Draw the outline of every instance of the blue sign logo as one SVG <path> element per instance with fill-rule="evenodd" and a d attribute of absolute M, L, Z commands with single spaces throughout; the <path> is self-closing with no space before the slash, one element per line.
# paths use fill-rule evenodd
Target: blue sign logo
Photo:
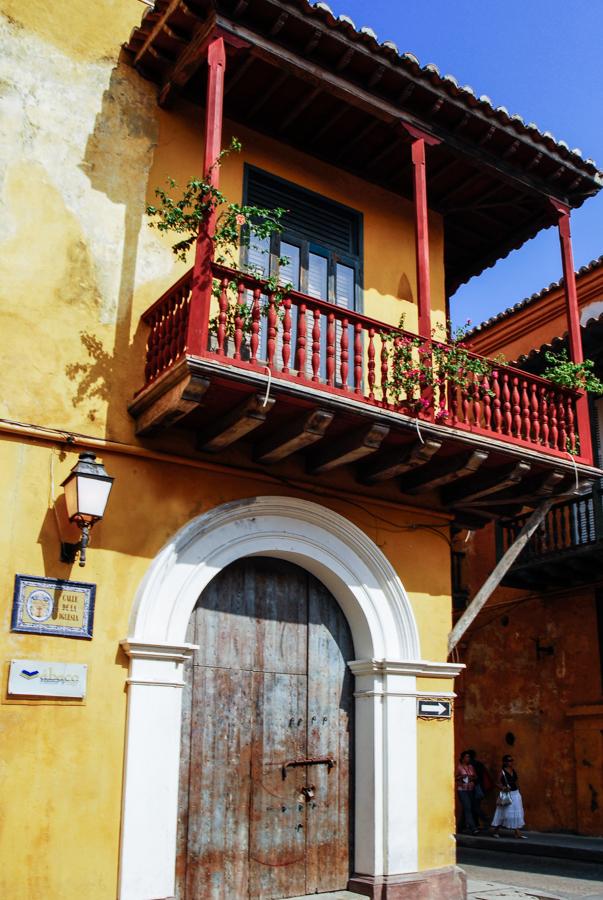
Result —
<path fill-rule="evenodd" d="M 40 674 L 38 670 L 29 671 L 25 669 L 21 669 L 20 676 L 26 679 L 31 679 L 36 678 Z"/>

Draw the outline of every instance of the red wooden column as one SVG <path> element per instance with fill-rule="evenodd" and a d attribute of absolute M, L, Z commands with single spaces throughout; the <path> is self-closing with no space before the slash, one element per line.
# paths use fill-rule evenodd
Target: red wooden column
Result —
<path fill-rule="evenodd" d="M 196 247 L 186 345 L 188 354 L 201 355 L 207 350 L 209 316 L 213 282 L 211 266 L 213 255 L 212 237 L 215 231 L 216 217 L 215 212 L 210 215 L 200 229 Z M 205 127 L 204 172 L 206 177 L 215 189 L 219 186 L 219 166 L 215 165 L 221 150 L 224 85 L 226 58 L 224 41 L 222 37 L 216 37 L 210 41 L 207 50 L 208 76 Z"/>
<path fill-rule="evenodd" d="M 425 149 L 426 145 L 432 146 L 438 144 L 439 140 L 405 123 L 401 123 L 412 138 L 412 157 L 414 186 L 415 228 L 418 316 L 418 334 L 424 338 L 431 338 L 431 312 L 430 269 L 426 169 L 426 156 Z"/>
<path fill-rule="evenodd" d="M 569 354 L 572 361 L 577 363 L 584 362 L 580 324 L 580 317 L 574 267 L 570 225 L 570 211 L 568 207 L 556 201 L 552 201 L 559 216 L 558 225 L 562 259 L 568 333 Z M 591 458 L 592 450 L 590 420 L 587 393 L 582 392 L 577 402 L 577 422 L 580 439 L 580 456 Z"/>

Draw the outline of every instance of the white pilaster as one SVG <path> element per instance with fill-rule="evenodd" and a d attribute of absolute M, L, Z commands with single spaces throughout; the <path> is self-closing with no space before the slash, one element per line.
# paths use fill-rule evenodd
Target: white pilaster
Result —
<path fill-rule="evenodd" d="M 174 891 L 182 694 L 184 661 L 197 649 L 195 645 L 146 644 L 124 640 L 121 645 L 131 660 L 128 684 L 127 740 L 126 744 L 122 817 L 122 842 L 119 884 L 119 900 L 144 900 L 174 897 Z"/>

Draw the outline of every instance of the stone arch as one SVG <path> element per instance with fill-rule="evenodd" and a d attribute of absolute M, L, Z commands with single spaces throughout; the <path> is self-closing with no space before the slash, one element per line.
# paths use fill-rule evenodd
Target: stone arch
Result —
<path fill-rule="evenodd" d="M 357 659 L 349 662 L 356 679 L 356 712 L 355 871 L 374 879 L 417 870 L 416 674 L 427 674 L 420 660 L 418 632 L 412 609 L 400 579 L 385 556 L 368 536 L 344 517 L 316 503 L 287 497 L 257 497 L 224 504 L 187 523 L 162 549 L 152 563 L 136 595 L 130 622 L 130 636 L 121 643 L 130 657 L 119 893 L 121 900 L 138 900 L 173 896 L 178 802 L 182 671 L 184 662 L 196 647 L 185 643 L 187 624 L 195 603 L 206 585 L 220 570 L 240 557 L 258 555 L 284 558 L 308 570 L 323 582 L 341 606 L 351 628 Z"/>

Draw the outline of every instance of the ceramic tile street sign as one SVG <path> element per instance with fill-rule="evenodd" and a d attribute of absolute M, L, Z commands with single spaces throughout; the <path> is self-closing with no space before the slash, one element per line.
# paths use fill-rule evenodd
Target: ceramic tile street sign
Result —
<path fill-rule="evenodd" d="M 87 665 L 61 662 L 30 659 L 11 659 L 8 686 L 8 693 L 11 696 L 84 698 L 86 693 Z"/>
<path fill-rule="evenodd" d="M 437 698 L 429 699 L 425 698 L 418 700 L 417 709 L 417 716 L 424 718 L 450 718 L 451 714 L 452 704 L 450 700 L 442 700 Z"/>
<path fill-rule="evenodd" d="M 88 639 L 92 639 L 95 595 L 96 588 L 94 584 L 48 578 L 39 576 L 15 575 L 15 582 L 11 627 L 11 631 Z"/>

